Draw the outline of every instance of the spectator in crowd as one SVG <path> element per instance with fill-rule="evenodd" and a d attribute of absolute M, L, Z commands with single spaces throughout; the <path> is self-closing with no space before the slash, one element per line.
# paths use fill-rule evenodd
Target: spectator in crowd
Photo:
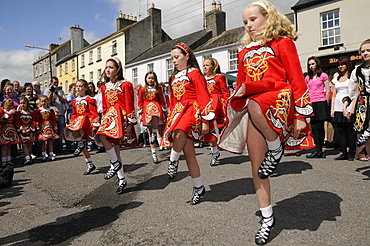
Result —
<path fill-rule="evenodd" d="M 21 94 L 23 95 L 28 99 L 30 108 L 31 111 L 35 111 L 37 109 L 37 105 L 36 103 L 38 98 L 36 94 L 34 94 L 34 92 L 33 87 L 31 83 L 25 83 L 23 88 L 24 92 Z"/>
<path fill-rule="evenodd" d="M 14 109 L 18 109 L 17 108 L 19 105 L 19 99 L 15 97 L 14 96 L 14 92 L 13 85 L 11 84 L 7 84 L 4 88 L 4 92 L 5 94 L 2 99 L 3 101 L 5 98 L 9 98 L 13 101 Z"/>
<path fill-rule="evenodd" d="M 42 96 L 43 94 L 44 96 L 44 92 L 42 90 L 41 92 L 41 87 L 39 82 L 35 81 L 31 84 L 33 85 L 34 94 L 38 97 Z"/>
<path fill-rule="evenodd" d="M 312 133 L 316 147 L 314 152 L 306 156 L 308 158 L 325 158 L 322 148 L 324 143 L 325 133 L 324 125 L 325 121 L 330 121 L 330 112 L 328 103 L 330 94 L 329 79 L 326 73 L 322 72 L 320 60 L 316 57 L 308 57 L 307 64 L 308 75 L 305 78 L 306 83 L 308 84 L 310 96 L 314 112 L 314 116 L 310 117 L 310 122 L 312 130 Z"/>
<path fill-rule="evenodd" d="M 331 113 L 332 121 L 336 126 L 336 130 L 338 131 L 339 141 L 340 147 L 342 154 L 333 160 L 346 160 L 353 161 L 354 157 L 353 155 L 355 144 L 355 134 L 352 121 L 343 116 L 343 99 L 347 94 L 350 78 L 349 78 L 352 70 L 351 63 L 347 57 L 339 57 L 337 64 L 337 72 L 333 75 L 332 84 L 333 94 L 331 108 Z M 347 152 L 347 147 L 349 151 Z"/>
<path fill-rule="evenodd" d="M 63 150 L 63 143 L 62 138 L 65 125 L 65 105 L 64 105 L 67 101 L 64 97 L 64 92 L 59 86 L 58 88 L 59 82 L 59 81 L 57 77 L 52 77 L 50 85 L 50 87 L 44 91 L 44 95 L 48 97 L 50 102 L 50 106 L 54 106 L 58 109 L 59 113 L 59 115 L 57 119 L 57 125 L 59 138 L 52 142 L 55 144 L 55 152 L 62 152 Z"/>
<path fill-rule="evenodd" d="M 22 93 L 22 91 L 20 91 L 20 85 L 19 81 L 14 81 L 13 84 L 14 92 L 14 96 L 16 99 L 17 97 L 19 101 L 20 98 Z"/>
<path fill-rule="evenodd" d="M 5 93 L 4 91 L 4 87 L 8 84 L 9 84 L 12 82 L 8 79 L 4 79 L 1 81 L 0 90 L 0 99 L 2 100 L 3 97 Z"/>

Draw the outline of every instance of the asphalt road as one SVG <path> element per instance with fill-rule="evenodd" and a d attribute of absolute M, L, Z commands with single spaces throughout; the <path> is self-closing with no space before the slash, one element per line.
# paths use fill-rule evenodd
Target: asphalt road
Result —
<path fill-rule="evenodd" d="M 181 158 L 178 176 L 171 182 L 166 175 L 169 151 L 158 152 L 161 164 L 152 163 L 149 148 L 128 148 L 121 151 L 128 184 L 125 194 L 116 195 L 116 177 L 107 181 L 102 178 L 108 168 L 109 162 L 106 154 L 92 152 L 92 158 L 98 169 L 90 175 L 82 175 L 86 168 L 83 157 L 74 157 L 70 154 L 60 154 L 55 162 L 42 162 L 36 159 L 34 164 L 27 166 L 16 165 L 13 187 L 0 189 L 0 245 L 178 245 L 254 245 L 254 236 L 259 227 L 259 219 L 255 213 L 259 209 L 252 182 L 249 159 L 245 156 L 222 152 L 220 164 L 214 167 L 209 166 L 210 157 L 208 148 L 197 149 L 197 157 L 201 167 L 202 175 L 207 191 L 200 204 L 193 206 L 188 203 L 192 195 L 192 182 L 188 174 L 185 161 Z M 326 150 L 327 158 L 308 160 L 303 156 L 285 156 L 271 179 L 273 203 L 276 222 L 269 245 L 370 245 L 369 235 L 370 231 L 370 162 L 352 161 L 333 161 L 337 153 L 333 150 Z"/>

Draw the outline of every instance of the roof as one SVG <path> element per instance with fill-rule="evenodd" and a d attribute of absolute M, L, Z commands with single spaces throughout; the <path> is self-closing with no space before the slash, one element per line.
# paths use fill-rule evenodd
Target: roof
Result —
<path fill-rule="evenodd" d="M 205 43 L 200 46 L 195 50 L 196 52 L 204 50 L 207 50 L 224 46 L 232 44 L 238 44 L 240 41 L 245 32 L 245 31 L 244 27 L 239 27 L 229 30 L 227 30 L 220 34 L 220 35 L 213 38 L 209 40 Z"/>
<path fill-rule="evenodd" d="M 169 54 L 172 47 L 181 42 L 185 43 L 185 44 L 193 50 L 195 50 L 198 46 L 202 44 L 202 39 L 204 39 L 208 40 L 208 36 L 210 36 L 212 31 L 210 30 L 201 30 L 178 38 L 161 43 L 150 49 L 146 52 L 145 52 L 141 55 L 128 63 L 127 65 L 155 57 L 166 54 Z"/>
<path fill-rule="evenodd" d="M 333 1 L 340 1 L 338 0 L 299 0 L 295 5 L 290 8 L 295 11 L 299 9 L 300 9 L 314 5 L 318 4 L 319 3 Z"/>

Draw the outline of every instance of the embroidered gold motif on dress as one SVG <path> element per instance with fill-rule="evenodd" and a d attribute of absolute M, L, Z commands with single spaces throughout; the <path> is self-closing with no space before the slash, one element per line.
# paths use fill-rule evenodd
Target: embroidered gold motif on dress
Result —
<path fill-rule="evenodd" d="M 214 79 L 211 79 L 207 80 L 207 88 L 209 93 L 211 94 L 214 89 L 214 88 L 216 84 L 215 80 Z"/>
<path fill-rule="evenodd" d="M 186 91 L 185 86 L 189 84 L 190 84 L 190 82 L 187 76 L 181 76 L 179 79 L 177 78 L 174 80 L 171 86 L 172 88 L 173 94 L 177 101 L 179 101 L 181 100 L 183 95 L 184 95 Z"/>
<path fill-rule="evenodd" d="M 149 89 L 147 92 L 146 99 L 150 101 L 154 99 L 156 95 L 156 93 L 155 89 Z"/>
<path fill-rule="evenodd" d="M 270 116 L 274 118 L 273 123 L 277 120 L 280 122 L 279 124 L 280 127 L 276 126 L 276 127 L 281 128 L 281 126 L 280 125 L 285 125 L 287 121 L 289 109 L 290 105 L 291 91 L 290 89 L 283 89 L 278 95 L 278 99 L 277 99 L 275 107 L 271 106 L 266 114 L 269 119 L 271 120 Z"/>
<path fill-rule="evenodd" d="M 117 112 L 115 108 L 114 107 L 110 107 L 108 112 L 105 114 L 103 120 L 102 118 L 102 123 L 98 131 L 108 134 L 106 135 L 112 138 L 118 138 L 118 123 Z"/>
<path fill-rule="evenodd" d="M 76 105 L 75 103 L 77 114 L 81 114 L 80 115 L 84 113 L 86 110 L 87 102 L 84 100 L 83 100 L 79 102 L 76 102 Z"/>
<path fill-rule="evenodd" d="M 268 66 L 267 60 L 275 57 L 275 54 L 272 48 L 267 46 L 263 46 L 256 50 L 251 50 L 247 52 L 244 56 L 243 60 L 246 64 L 243 65 L 246 67 L 246 71 L 248 75 L 251 79 L 253 81 L 257 81 L 262 79 L 263 78 L 263 74 L 267 71 L 269 67 Z"/>

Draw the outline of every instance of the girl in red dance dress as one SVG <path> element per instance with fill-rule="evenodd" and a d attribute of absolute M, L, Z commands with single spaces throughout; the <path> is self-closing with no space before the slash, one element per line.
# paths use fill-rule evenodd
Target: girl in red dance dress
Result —
<path fill-rule="evenodd" d="M 36 118 L 38 125 L 38 139 L 41 143 L 42 161 L 47 161 L 46 149 L 46 145 L 49 152 L 49 156 L 50 160 L 54 161 L 55 159 L 53 152 L 53 140 L 58 139 L 59 135 L 57 134 L 58 130 L 57 128 L 55 111 L 48 106 L 50 102 L 49 98 L 44 95 L 39 98 L 39 107 L 36 111 Z"/>
<path fill-rule="evenodd" d="M 312 114 L 307 85 L 304 80 L 302 70 L 294 42 L 297 38 L 294 25 L 270 3 L 266 1 L 257 1 L 250 4 L 244 9 L 242 17 L 246 33 L 241 41 L 244 48 L 238 53 L 238 88 L 234 95 L 230 98 L 227 104 L 227 119 L 226 126 L 221 135 L 219 146 L 224 149 L 237 153 L 248 152 L 251 161 L 253 180 L 262 215 L 261 226 L 255 236 L 255 242 L 259 245 L 266 244 L 275 221 L 271 204 L 269 176 L 274 172 L 283 155 L 282 141 L 289 146 L 298 145 L 304 141 L 307 135 L 301 133 L 306 127 L 306 118 Z"/>
<path fill-rule="evenodd" d="M 81 79 L 76 82 L 76 90 L 78 97 L 72 101 L 72 113 L 71 117 L 70 122 L 65 128 L 64 133 L 66 140 L 71 141 L 77 141 L 77 147 L 74 153 L 75 156 L 77 156 L 82 152 L 86 162 L 87 166 L 87 171 L 84 172 L 84 175 L 88 175 L 96 168 L 92 161 L 91 157 L 86 147 L 86 142 L 90 141 L 94 139 L 94 135 L 98 128 L 100 124 L 99 116 L 96 108 L 95 99 L 89 96 L 88 84 L 86 80 Z"/>
<path fill-rule="evenodd" d="M 145 76 L 145 85 L 139 88 L 138 93 L 138 112 L 142 117 L 142 125 L 147 127 L 149 132 L 150 144 L 152 154 L 153 162 L 155 163 L 159 163 L 155 147 L 155 140 L 157 135 L 162 136 L 162 129 L 158 127 L 165 122 L 165 117 L 164 113 L 167 109 L 162 89 L 158 83 L 156 74 L 153 72 L 148 72 Z M 160 144 L 162 140 L 162 137 L 159 137 L 157 139 Z"/>
<path fill-rule="evenodd" d="M 20 143 L 20 138 L 15 127 L 16 111 L 14 108 L 14 102 L 12 98 L 5 98 L 2 103 L 2 109 L 3 107 L 2 113 L 0 119 L 0 136 L 1 154 L 2 166 L 11 165 L 15 165 L 11 161 L 11 145 Z"/>
<path fill-rule="evenodd" d="M 16 123 L 23 149 L 24 153 L 24 165 L 32 164 L 31 156 L 32 150 L 32 144 L 37 141 L 37 128 L 36 113 L 30 111 L 30 106 L 29 101 L 25 95 L 20 98 L 20 104 L 18 108 L 18 111 L 16 115 Z"/>
<path fill-rule="evenodd" d="M 201 141 L 208 142 L 217 140 L 214 128 L 212 122 L 215 116 L 209 96 L 205 79 L 201 73 L 200 69 L 193 52 L 183 43 L 179 43 L 172 48 L 171 53 L 172 62 L 174 63 L 174 70 L 170 78 L 170 86 L 171 90 L 170 99 L 170 111 L 164 134 L 163 144 L 167 147 L 172 146 L 168 171 L 169 178 L 172 179 L 176 176 L 181 152 L 183 151 L 189 171 L 194 187 L 194 192 L 191 201 L 192 205 L 198 204 L 205 191 L 200 173 L 200 169 L 196 158 L 194 146 L 194 141 Z"/>
<path fill-rule="evenodd" d="M 203 62 L 203 73 L 206 79 L 208 91 L 210 95 L 213 108 L 215 109 L 216 116 L 215 120 L 218 127 L 222 127 L 225 122 L 225 108 L 227 100 L 230 94 L 228 90 L 226 78 L 221 72 L 219 64 L 217 60 L 213 58 L 206 58 Z M 220 156 L 220 153 L 218 148 L 216 142 L 210 142 L 212 154 L 210 165 L 215 166 Z M 218 130 L 218 128 L 215 129 Z"/>
<path fill-rule="evenodd" d="M 118 194 L 122 194 L 127 184 L 122 166 L 120 152 L 120 145 L 132 146 L 136 144 L 136 134 L 133 126 L 137 123 L 135 108 L 134 88 L 131 82 L 124 80 L 122 67 L 122 63 L 116 58 L 109 58 L 106 63 L 106 66 L 103 75 L 104 80 L 106 83 L 100 87 L 102 95 L 103 114 L 100 126 L 96 134 L 95 139 L 98 146 L 104 146 L 105 149 L 110 159 L 111 167 L 105 175 L 104 179 L 110 179 L 118 172 L 119 183 L 116 192 Z"/>

